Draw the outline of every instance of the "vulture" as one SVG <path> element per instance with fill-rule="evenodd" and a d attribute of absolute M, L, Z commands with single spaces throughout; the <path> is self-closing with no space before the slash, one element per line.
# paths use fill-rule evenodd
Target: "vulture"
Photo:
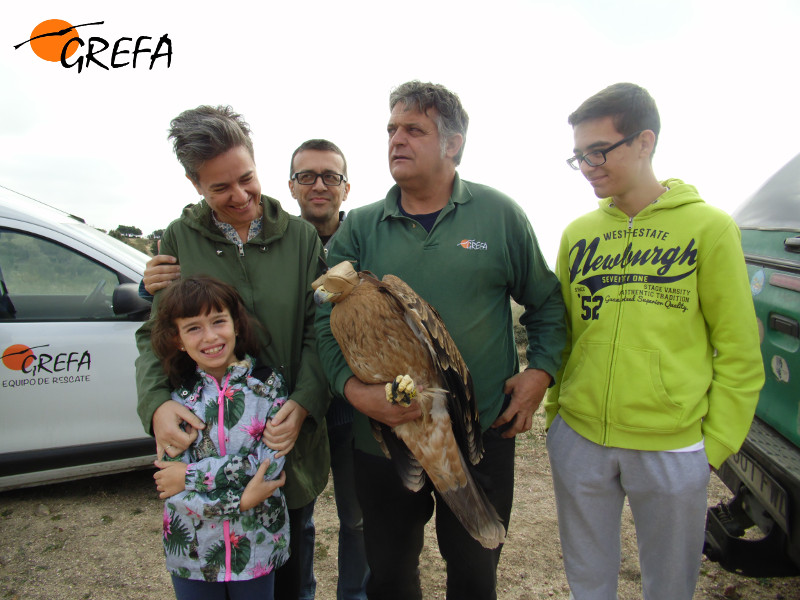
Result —
<path fill-rule="evenodd" d="M 418 492 L 425 484 L 426 476 L 471 536 L 487 548 L 497 548 L 505 539 L 505 529 L 496 511 L 472 476 L 469 463 L 478 464 L 483 452 L 479 417 L 471 377 L 460 353 L 436 310 L 395 275 L 386 275 L 380 281 L 367 271 L 357 273 L 350 262 L 345 261 L 331 268 L 313 283 L 317 305 L 331 301 L 330 327 L 347 363 L 357 378 L 367 384 L 386 383 L 386 400 L 409 407 L 411 401 L 419 404 L 423 415 L 417 419 L 393 428 L 373 420 L 372 430 L 383 451 L 392 462 L 406 487 Z"/>

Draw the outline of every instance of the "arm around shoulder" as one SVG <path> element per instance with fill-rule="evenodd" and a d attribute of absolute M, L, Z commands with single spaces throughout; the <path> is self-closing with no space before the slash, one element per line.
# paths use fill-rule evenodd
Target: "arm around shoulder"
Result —
<path fill-rule="evenodd" d="M 318 423 L 322 423 L 330 401 L 328 386 L 319 357 L 314 323 L 316 311 L 311 285 L 320 272 L 322 263 L 320 260 L 324 255 L 321 243 L 313 227 L 308 226 L 310 232 L 304 232 L 307 237 L 305 244 L 306 266 L 305 272 L 300 275 L 304 295 L 302 299 L 304 314 L 301 357 L 295 386 L 290 398 L 307 411 L 309 416 Z"/>
<path fill-rule="evenodd" d="M 137 394 L 138 399 L 137 406 L 137 411 L 145 431 L 150 435 L 154 435 L 152 423 L 154 413 L 162 404 L 170 400 L 170 391 L 165 373 L 159 360 L 153 351 L 150 341 L 150 334 L 152 327 L 152 321 L 147 321 L 136 332 L 136 341 L 139 354 L 135 362 Z"/>

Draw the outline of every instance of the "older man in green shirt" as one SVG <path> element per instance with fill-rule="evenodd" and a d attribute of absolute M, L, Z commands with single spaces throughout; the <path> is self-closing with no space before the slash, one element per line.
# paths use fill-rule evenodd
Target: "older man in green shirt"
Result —
<path fill-rule="evenodd" d="M 484 458 L 476 467 L 477 478 L 508 528 L 513 494 L 514 435 L 531 428 L 532 416 L 558 369 L 565 337 L 564 310 L 557 280 L 543 259 L 529 221 L 520 207 L 505 195 L 489 187 L 462 180 L 456 172 L 463 150 L 469 120 L 457 96 L 440 85 L 409 82 L 394 90 L 390 100 L 391 114 L 388 127 L 390 172 L 397 183 L 382 201 L 351 211 L 333 241 L 328 258 L 329 265 L 351 259 L 358 270 L 371 270 L 378 278 L 390 272 L 404 280 L 439 311 L 472 373 L 483 432 Z M 356 489 L 364 516 L 364 533 L 371 576 L 366 590 L 371 598 L 421 599 L 418 565 L 424 526 L 435 510 L 431 484 L 416 493 L 406 489 L 371 435 L 368 417 L 392 426 L 418 418 L 421 409 L 414 404 L 407 408 L 386 403 L 382 385 L 366 385 L 353 376 L 329 328 L 330 309 L 328 304 L 317 312 L 317 330 L 321 361 L 333 388 L 356 408 Z M 496 570 L 501 548 L 486 550 L 470 536 L 443 502 L 436 502 L 438 546 L 447 564 L 447 598 L 496 598 Z M 521 320 L 529 335 L 528 368 L 520 373 L 512 325 L 510 297 L 526 307 Z"/>

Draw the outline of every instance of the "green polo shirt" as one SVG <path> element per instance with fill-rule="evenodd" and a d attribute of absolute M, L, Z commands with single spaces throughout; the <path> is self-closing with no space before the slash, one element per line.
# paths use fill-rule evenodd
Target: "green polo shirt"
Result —
<path fill-rule="evenodd" d="M 337 232 L 329 251 L 328 264 L 332 266 L 344 260 L 353 260 L 357 270 L 369 270 L 379 278 L 389 273 L 400 277 L 439 312 L 472 374 L 482 427 L 485 431 L 498 416 L 504 403 L 503 383 L 520 370 L 513 333 L 510 297 L 526 308 L 520 320 L 528 332 L 527 356 L 530 368 L 542 369 L 555 377 L 565 339 L 564 308 L 557 279 L 543 259 L 533 230 L 524 212 L 513 200 L 493 188 L 461 180 L 456 173 L 452 195 L 430 232 L 399 211 L 400 189 L 395 185 L 383 201 L 352 210 Z M 320 356 L 327 376 L 334 390 L 343 395 L 344 384 L 352 375 L 329 328 L 330 304 L 317 309 L 316 323 Z M 357 448 L 377 454 L 382 454 L 371 434 L 367 418 L 357 412 L 355 424 Z"/>

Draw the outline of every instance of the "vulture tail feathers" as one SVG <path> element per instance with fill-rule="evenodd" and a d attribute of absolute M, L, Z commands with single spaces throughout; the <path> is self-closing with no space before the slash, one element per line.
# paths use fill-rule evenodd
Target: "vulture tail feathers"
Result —
<path fill-rule="evenodd" d="M 417 459 L 402 440 L 398 438 L 389 426 L 377 422 L 373 420 L 372 423 L 374 435 L 378 441 L 386 457 L 390 459 L 405 487 L 414 492 L 421 490 L 427 480 L 424 470 Z"/>
<path fill-rule="evenodd" d="M 443 491 L 437 490 L 441 497 L 471 536 L 487 549 L 494 549 L 504 542 L 506 531 L 499 516 L 483 490 L 474 480 L 470 469 L 462 457 L 463 468 L 467 476 L 466 485 L 462 487 Z"/>

